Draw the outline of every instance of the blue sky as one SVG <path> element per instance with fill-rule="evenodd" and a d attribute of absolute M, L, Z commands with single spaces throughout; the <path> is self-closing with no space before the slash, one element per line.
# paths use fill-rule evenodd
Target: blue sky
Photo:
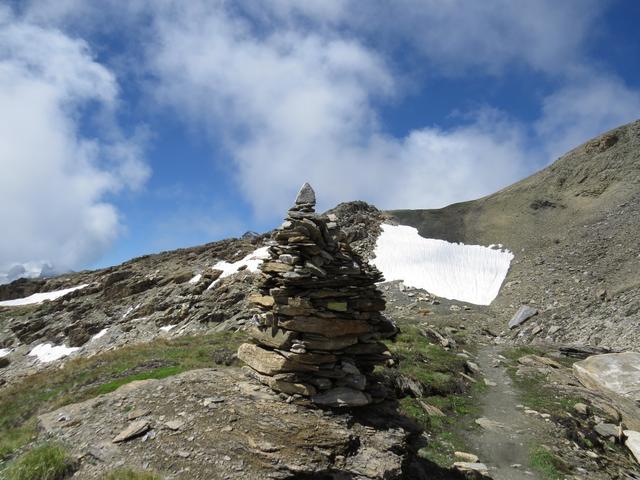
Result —
<path fill-rule="evenodd" d="M 488 194 L 540 169 L 569 149 L 603 131 L 640 117 L 640 3 L 634 1 L 556 0 L 409 0 L 360 2 L 353 0 L 273 0 L 257 2 L 151 0 L 115 1 L 37 0 L 0 3 L 0 168 L 0 222 L 7 227 L 0 237 L 0 271 L 31 261 L 47 261 L 64 270 L 116 264 L 134 256 L 236 236 L 247 230 L 265 231 L 278 223 L 302 182 L 312 182 L 323 210 L 341 201 L 363 199 L 381 208 L 434 208 Z"/>

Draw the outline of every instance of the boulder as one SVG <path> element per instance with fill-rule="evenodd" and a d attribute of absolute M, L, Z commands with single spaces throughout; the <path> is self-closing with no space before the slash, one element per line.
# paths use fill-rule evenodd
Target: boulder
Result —
<path fill-rule="evenodd" d="M 573 370 L 577 377 L 584 386 L 591 389 L 608 391 L 636 401 L 640 401 L 640 353 L 634 352 L 627 352 L 623 353 L 614 353 L 591 356 L 586 359 L 573 364 Z"/>
<path fill-rule="evenodd" d="M 629 430 L 625 430 L 624 435 L 626 436 L 625 445 L 631 452 L 635 458 L 640 465 L 640 432 Z"/>
<path fill-rule="evenodd" d="M 538 310 L 527 305 L 522 305 L 516 313 L 511 319 L 508 324 L 508 328 L 512 329 L 522 324 L 529 319 L 537 314 Z"/>

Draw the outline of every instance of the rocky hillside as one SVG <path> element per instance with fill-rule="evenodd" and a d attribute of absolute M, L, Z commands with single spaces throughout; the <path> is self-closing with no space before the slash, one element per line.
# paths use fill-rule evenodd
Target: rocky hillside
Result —
<path fill-rule="evenodd" d="M 574 149 L 543 170 L 499 192 L 477 200 L 456 204 L 437 210 L 400 210 L 388 212 L 397 223 L 415 226 L 423 237 L 482 245 L 501 244 L 513 252 L 515 257 L 502 291 L 490 308 L 505 324 L 520 305 L 528 304 L 540 311 L 540 315 L 519 333 L 521 341 L 569 342 L 620 349 L 637 347 L 640 343 L 640 253 L 640 164 L 640 120 L 608 132 Z"/>

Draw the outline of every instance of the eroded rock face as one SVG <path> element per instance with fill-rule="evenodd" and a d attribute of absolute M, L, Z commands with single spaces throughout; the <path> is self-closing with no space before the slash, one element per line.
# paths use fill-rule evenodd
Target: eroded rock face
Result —
<path fill-rule="evenodd" d="M 573 365 L 574 372 L 580 381 L 588 388 L 604 390 L 629 398 L 636 401 L 640 401 L 640 353 L 631 352 L 595 355 Z"/>
<path fill-rule="evenodd" d="M 350 415 L 330 413 L 284 403 L 271 389 L 243 379 L 239 369 L 202 369 L 164 379 L 133 382 L 113 392 L 81 403 L 70 405 L 38 417 L 44 435 L 63 441 L 82 459 L 78 478 L 88 479 L 101 478 L 105 472 L 119 464 L 136 467 L 148 462 L 148 468 L 171 478 L 248 479 L 334 478 L 383 479 L 402 479 L 402 466 L 407 458 L 407 431 L 392 425 L 384 429 L 375 429 L 361 424 Z M 131 433 L 135 428 L 135 434 L 113 444 L 117 435 L 125 431 Z M 137 412 L 133 421 L 131 412 Z"/>
<path fill-rule="evenodd" d="M 315 194 L 309 184 L 305 183 L 282 225 L 273 234 L 269 249 L 270 258 L 261 265 L 262 278 L 259 282 L 260 293 L 249 298 L 263 312 L 253 317 L 254 326 L 248 331 L 256 344 L 243 344 L 238 351 L 238 357 L 247 364 L 249 376 L 280 392 L 305 396 L 318 405 L 332 407 L 351 407 L 362 406 L 384 398 L 384 389 L 372 382 L 369 376 L 375 365 L 389 360 L 390 354 L 380 340 L 395 335 L 397 327 L 380 313 L 385 307 L 385 302 L 374 284 L 382 279 L 381 274 L 351 249 L 345 235 L 330 218 L 314 213 Z"/>

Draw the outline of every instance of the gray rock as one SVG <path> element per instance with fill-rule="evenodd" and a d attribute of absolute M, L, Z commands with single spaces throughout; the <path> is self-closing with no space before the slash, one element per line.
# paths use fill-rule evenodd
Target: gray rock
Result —
<path fill-rule="evenodd" d="M 316 202 L 315 192 L 314 191 L 310 184 L 305 182 L 298 193 L 295 202 L 296 205 L 307 204 L 315 206 Z"/>
<path fill-rule="evenodd" d="M 574 363 L 573 368 L 575 374 L 584 386 L 591 389 L 608 391 L 636 401 L 640 400 L 640 370 L 638 366 L 640 362 L 640 353 L 632 352 L 592 355 L 585 360 Z"/>
<path fill-rule="evenodd" d="M 119 433 L 112 441 L 113 443 L 117 443 L 126 441 L 132 439 L 141 435 L 147 432 L 150 428 L 150 423 L 145 420 L 140 420 L 132 423 L 126 428 Z"/>
<path fill-rule="evenodd" d="M 625 445 L 631 452 L 634 456 L 637 462 L 640 464 L 640 432 L 629 430 L 625 430 L 624 434 L 626 437 Z"/>
<path fill-rule="evenodd" d="M 487 466 L 482 463 L 460 462 L 456 462 L 452 465 L 454 469 L 464 474 L 471 473 L 476 473 L 482 476 L 488 476 L 489 472 Z"/>
<path fill-rule="evenodd" d="M 589 407 L 585 404 L 584 403 L 578 402 L 573 407 L 575 411 L 579 414 L 584 416 L 588 415 L 589 411 Z"/>
<path fill-rule="evenodd" d="M 179 430 L 184 426 L 184 422 L 180 420 L 172 420 L 165 423 L 166 427 L 170 429 L 175 431 Z"/>
<path fill-rule="evenodd" d="M 620 432 L 618 426 L 610 423 L 600 423 L 595 425 L 594 429 L 599 436 L 606 437 L 618 437 Z"/>
<path fill-rule="evenodd" d="M 520 325 L 538 313 L 538 310 L 531 307 L 527 305 L 523 305 L 516 313 L 511 319 L 508 324 L 508 328 L 512 329 Z"/>

